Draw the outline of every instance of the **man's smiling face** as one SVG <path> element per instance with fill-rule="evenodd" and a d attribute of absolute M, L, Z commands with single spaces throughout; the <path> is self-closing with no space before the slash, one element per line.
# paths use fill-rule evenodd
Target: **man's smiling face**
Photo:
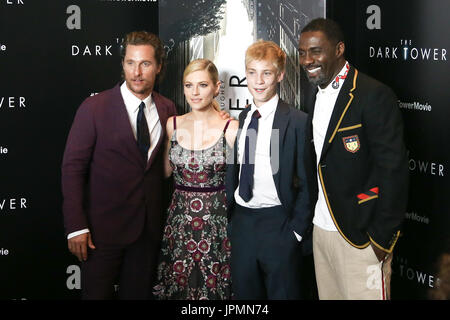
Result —
<path fill-rule="evenodd" d="M 328 85 L 340 71 L 344 60 L 343 55 L 345 47 L 342 41 L 334 45 L 322 31 L 309 31 L 301 34 L 299 42 L 299 61 L 307 76 L 309 81 L 313 84 L 325 89 Z"/>

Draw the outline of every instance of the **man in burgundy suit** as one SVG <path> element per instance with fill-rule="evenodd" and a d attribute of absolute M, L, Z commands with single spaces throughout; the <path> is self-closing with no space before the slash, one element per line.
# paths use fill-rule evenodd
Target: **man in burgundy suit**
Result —
<path fill-rule="evenodd" d="M 163 155 L 166 120 L 177 112 L 173 102 L 153 91 L 154 83 L 163 66 L 164 50 L 159 37 L 146 32 L 132 32 L 124 39 L 122 59 L 124 82 L 84 101 L 78 110 L 68 137 L 62 167 L 63 210 L 69 250 L 82 262 L 82 299 L 111 299 L 114 295 L 114 284 L 119 283 L 119 299 L 147 299 L 151 297 L 151 287 L 156 267 L 163 222 Z"/>

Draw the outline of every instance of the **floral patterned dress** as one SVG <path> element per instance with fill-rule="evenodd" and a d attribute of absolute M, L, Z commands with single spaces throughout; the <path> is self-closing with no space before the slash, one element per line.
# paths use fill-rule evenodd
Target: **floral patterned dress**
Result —
<path fill-rule="evenodd" d="M 225 175 L 227 146 L 225 138 L 225 132 L 228 126 L 228 121 L 219 140 L 211 147 L 201 150 L 188 150 L 179 145 L 176 139 L 176 119 L 174 116 L 174 132 L 172 137 L 169 158 L 173 171 L 175 190 L 172 197 L 165 226 L 157 272 L 158 282 L 152 289 L 156 299 L 200 300 L 225 299 L 231 299 L 230 254 L 231 246 L 226 232 L 227 222 L 225 191 Z"/>

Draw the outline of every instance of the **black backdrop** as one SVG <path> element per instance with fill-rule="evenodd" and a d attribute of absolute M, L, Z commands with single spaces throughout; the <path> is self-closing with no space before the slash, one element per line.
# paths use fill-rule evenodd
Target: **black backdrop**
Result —
<path fill-rule="evenodd" d="M 32 1 L 0 0 L 0 48 L 4 45 L 6 50 L 0 50 L 0 123 L 0 147 L 8 151 L 0 154 L 0 298 L 15 299 L 61 299 L 79 297 L 78 261 L 68 253 L 63 227 L 61 208 L 60 170 L 65 141 L 77 108 L 85 98 L 115 85 L 121 78 L 118 44 L 127 32 L 142 29 L 158 33 L 158 2 L 84 0 Z"/>
<path fill-rule="evenodd" d="M 0 299 L 74 299 L 79 297 L 79 273 L 77 260 L 68 253 L 64 235 L 61 209 L 60 168 L 66 138 L 76 110 L 86 97 L 111 87 L 120 80 L 120 66 L 118 44 L 125 33 L 139 28 L 158 33 L 158 3 L 153 1 L 78 0 L 39 1 L 23 0 L 0 0 L 0 289 Z M 402 0 L 392 1 L 372 0 L 334 1 L 328 0 L 327 15 L 341 22 L 347 37 L 347 58 L 361 70 L 390 85 L 397 94 L 404 118 L 408 148 L 410 152 L 410 169 L 411 177 L 410 198 L 403 236 L 399 239 L 394 262 L 393 299 L 423 299 L 436 284 L 434 262 L 445 249 L 449 233 L 449 178 L 447 174 L 449 155 L 450 130 L 445 122 L 449 118 L 448 61 L 450 23 L 445 14 L 450 11 L 450 2 L 437 0 Z M 367 8 L 376 4 L 380 10 L 381 29 L 368 29 L 366 21 L 374 16 Z M 428 60 L 421 57 L 421 50 L 431 50 Z M 403 58 L 404 47 L 408 48 L 409 56 Z M 396 56 L 391 54 L 396 46 Z"/>
<path fill-rule="evenodd" d="M 450 54 L 449 20 L 450 2 L 437 0 L 398 0 L 394 1 L 382 0 L 359 0 L 345 1 L 329 0 L 327 15 L 338 21 L 343 27 L 346 36 L 347 58 L 360 70 L 391 86 L 397 94 L 405 125 L 406 143 L 409 153 L 410 184 L 409 193 L 409 201 L 403 233 L 396 247 L 393 269 L 392 293 L 393 299 L 426 299 L 430 291 L 435 289 L 437 283 L 435 263 L 442 252 L 449 250 L 450 226 L 450 177 L 448 172 L 450 155 L 450 127 L 447 123 L 450 118 L 449 100 L 450 94 L 448 87 L 450 80 L 449 66 Z"/>

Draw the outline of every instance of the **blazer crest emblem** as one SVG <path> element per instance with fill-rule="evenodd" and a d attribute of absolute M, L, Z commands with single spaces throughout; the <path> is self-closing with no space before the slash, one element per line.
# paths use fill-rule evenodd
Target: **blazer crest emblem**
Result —
<path fill-rule="evenodd" d="M 360 149 L 360 142 L 358 136 L 359 135 L 351 135 L 353 136 L 344 137 L 342 138 L 344 145 L 345 148 L 348 152 L 355 153 Z"/>

